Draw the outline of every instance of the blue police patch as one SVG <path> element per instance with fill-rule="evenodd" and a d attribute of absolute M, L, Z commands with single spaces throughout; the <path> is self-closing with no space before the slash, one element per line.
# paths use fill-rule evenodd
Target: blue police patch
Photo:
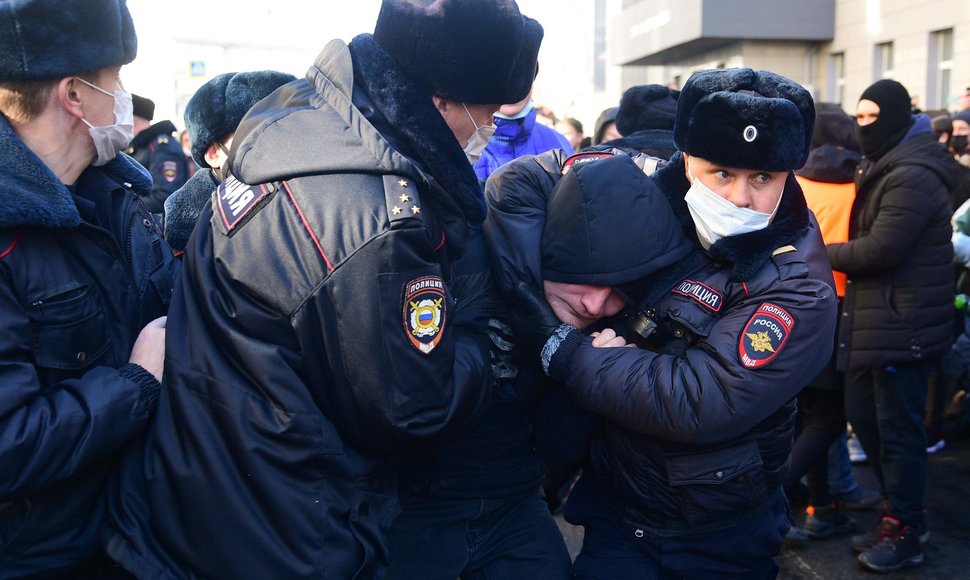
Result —
<path fill-rule="evenodd" d="M 717 291 L 701 282 L 686 279 L 673 289 L 672 292 L 695 300 L 707 308 L 714 312 L 718 312 L 722 306 L 723 300 L 722 295 Z"/>
<path fill-rule="evenodd" d="M 779 354 L 786 343 L 795 324 L 794 318 L 784 308 L 768 302 L 763 302 L 749 320 L 741 333 L 739 344 L 739 356 L 742 364 L 747 368 L 759 368 L 768 364 Z"/>
<path fill-rule="evenodd" d="M 446 318 L 446 311 L 444 283 L 439 276 L 425 276 L 406 283 L 404 290 L 404 300 L 403 315 L 405 332 L 411 344 L 423 354 L 428 354 L 438 345 L 443 335 Z"/>
<path fill-rule="evenodd" d="M 251 186 L 240 181 L 230 174 L 217 189 L 218 205 L 219 213 L 228 232 L 240 224 L 242 219 L 264 198 L 275 190 L 271 184 L 262 184 Z"/>

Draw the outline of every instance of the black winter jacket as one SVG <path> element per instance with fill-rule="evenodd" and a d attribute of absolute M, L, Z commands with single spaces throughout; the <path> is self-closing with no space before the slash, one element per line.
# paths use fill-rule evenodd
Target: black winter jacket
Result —
<path fill-rule="evenodd" d="M 857 173 L 857 193 L 852 209 L 848 243 L 828 245 L 828 252 L 833 268 L 847 274 L 846 293 L 837 344 L 837 363 L 839 370 L 854 371 L 894 364 L 919 361 L 946 351 L 951 343 L 953 331 L 953 252 L 951 238 L 949 191 L 958 181 L 958 165 L 928 131 L 919 132 L 917 124 L 914 133 L 875 162 L 862 162 Z"/>
<path fill-rule="evenodd" d="M 144 428 L 155 407 L 159 384 L 149 372 L 127 361 L 137 335 L 146 323 L 166 313 L 179 268 L 152 219 L 134 192 L 147 192 L 151 182 L 143 169 L 122 154 L 103 168 L 89 167 L 70 191 L 23 143 L 4 119 L 0 116 L 0 185 L 5 193 L 0 209 L 0 476 L 0 578 L 35 577 L 48 572 L 70 577 L 103 557 L 99 536 L 105 513 L 104 487 L 123 447 Z"/>
<path fill-rule="evenodd" d="M 835 323 L 835 291 L 820 237 L 794 177 L 790 175 L 776 219 L 766 230 L 723 239 L 712 246 L 709 259 L 686 280 L 673 281 L 672 288 L 654 306 L 667 333 L 649 349 L 593 349 L 590 338 L 572 330 L 559 345 L 548 370 L 552 379 L 562 383 L 576 405 L 605 417 L 606 423 L 593 443 L 589 476 L 602 480 L 631 523 L 663 533 L 687 533 L 728 526 L 747 514 L 768 507 L 779 492 L 791 449 L 795 395 L 829 360 Z M 507 289 L 517 280 L 540 280 L 535 223 L 541 237 L 544 194 L 558 177 L 548 171 L 552 164 L 548 155 L 513 162 L 490 180 L 486 191 L 493 209 L 488 222 L 491 248 L 526 247 L 516 253 L 493 253 L 500 288 Z M 691 237 L 697 239 L 683 197 L 689 187 L 679 153 L 653 177 Z"/>
<path fill-rule="evenodd" d="M 167 386 L 145 448 L 126 463 L 112 509 L 113 527 L 107 550 L 123 566 L 143 578 L 381 578 L 389 560 L 386 532 L 398 511 L 394 457 L 431 439 L 448 439 L 473 426 L 490 396 L 489 348 L 484 328 L 495 307 L 487 269 L 466 269 L 462 262 L 483 263 L 484 245 L 472 235 L 485 213 L 479 186 L 461 149 L 428 98 L 391 63 L 375 63 L 373 40 L 363 46 L 331 41 L 303 79 L 284 85 L 249 111 L 237 129 L 230 157 L 232 171 L 203 213 L 184 256 L 184 274 L 173 301 L 166 367 Z"/>

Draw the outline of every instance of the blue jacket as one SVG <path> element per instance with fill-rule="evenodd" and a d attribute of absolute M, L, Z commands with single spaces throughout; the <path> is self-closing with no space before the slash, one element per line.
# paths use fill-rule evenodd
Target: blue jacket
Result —
<path fill-rule="evenodd" d="M 565 138 L 553 129 L 536 122 L 537 111 L 533 108 L 526 116 L 520 119 L 504 119 L 496 117 L 494 121 L 497 128 L 485 149 L 482 156 L 474 166 L 475 172 L 479 179 L 484 180 L 499 167 L 512 160 L 525 155 L 533 155 L 556 149 L 563 149 L 567 156 L 572 154 L 573 150 Z"/>
<path fill-rule="evenodd" d="M 593 349 L 590 337 L 574 330 L 566 334 L 549 362 L 549 377 L 562 384 L 574 404 L 606 419 L 593 440 L 587 477 L 598 479 L 632 524 L 662 533 L 687 533 L 728 526 L 750 512 L 767 508 L 779 492 L 791 449 L 795 395 L 830 359 L 835 322 L 835 292 L 821 239 L 794 178 L 790 175 L 776 219 L 765 230 L 723 239 L 713 245 L 706 261 L 652 305 L 662 330 L 638 349 Z M 493 211 L 487 232 L 503 232 L 488 241 L 517 248 L 519 259 L 496 272 L 501 288 L 517 279 L 539 280 L 538 251 L 528 252 L 545 210 L 541 198 L 517 204 L 515 211 Z M 502 178 L 532 184 L 530 188 L 549 191 L 556 178 L 541 160 L 526 159 L 516 162 L 488 183 L 489 203 L 508 210 L 508 201 L 498 196 Z M 687 233 L 697 238 L 683 197 L 689 187 L 680 154 L 652 176 Z M 635 337 L 622 317 L 613 323 L 630 341 Z M 567 516 L 582 524 L 576 509 L 567 506 Z M 560 453 L 574 459 L 576 453 Z"/>
<path fill-rule="evenodd" d="M 5 119 L 0 118 L 0 186 L 5 194 L 0 209 L 0 367 L 0 578 L 31 576 L 47 573 L 71 576 L 102 558 L 99 535 L 105 513 L 104 486 L 124 447 L 143 430 L 155 407 L 159 385 L 151 373 L 127 361 L 134 342 L 144 324 L 166 313 L 179 267 L 135 192 L 147 192 L 151 182 L 143 169 L 122 154 L 104 167 L 89 167 L 70 190 L 21 142 Z"/>
<path fill-rule="evenodd" d="M 349 45 L 334 40 L 321 52 L 306 78 L 288 84 L 250 110 L 237 129 L 230 161 L 232 171 L 204 209 L 186 252 L 168 329 L 166 386 L 145 445 L 126 458 L 112 501 L 108 553 L 140 578 L 381 578 L 389 562 L 387 533 L 398 510 L 396 469 L 399 458 L 434 441 L 450 441 L 475 425 L 490 397 L 492 381 L 485 326 L 498 309 L 488 271 L 460 264 L 485 248 L 473 233 L 485 214 L 479 186 L 460 147 L 421 88 L 413 85 L 367 34 Z"/>
<path fill-rule="evenodd" d="M 129 155 L 149 171 L 152 181 L 150 192 L 142 194 L 146 205 L 153 214 L 163 214 L 165 199 L 184 184 L 191 175 L 190 161 L 185 155 L 174 133 L 176 129 L 172 121 L 162 121 L 151 126 L 134 137 L 128 151 Z"/>

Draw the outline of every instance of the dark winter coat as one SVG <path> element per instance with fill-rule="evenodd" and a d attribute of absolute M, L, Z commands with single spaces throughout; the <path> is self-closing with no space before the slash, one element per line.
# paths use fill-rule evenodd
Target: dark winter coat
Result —
<path fill-rule="evenodd" d="M 516 158 L 526 155 L 533 155 L 554 149 L 563 149 L 569 156 L 574 152 L 566 139 L 554 129 L 536 122 L 537 111 L 533 108 L 527 115 L 520 119 L 509 119 L 495 118 L 496 130 L 474 168 L 479 179 L 484 180 L 499 167 Z"/>
<path fill-rule="evenodd" d="M 252 109 L 238 126 L 230 159 L 232 171 L 203 212 L 184 256 L 184 273 L 173 303 L 166 366 L 166 387 L 146 448 L 126 462 L 113 508 L 108 554 L 141 577 L 308 578 L 380 578 L 389 562 L 387 531 L 398 511 L 394 459 L 405 450 L 436 440 L 451 440 L 475 424 L 490 395 L 489 349 L 484 327 L 496 308 L 487 269 L 473 267 L 484 262 L 484 245 L 472 235 L 485 213 L 480 188 L 465 155 L 426 94 L 366 35 L 350 45 L 334 40 L 323 50 L 305 77 L 282 87 Z"/>
<path fill-rule="evenodd" d="M 856 180 L 857 192 L 852 210 L 848 243 L 827 246 L 832 267 L 847 274 L 846 292 L 837 345 L 838 369 L 852 371 L 923 360 L 946 351 L 953 337 L 953 252 L 951 238 L 949 190 L 955 186 L 958 178 L 957 164 L 935 140 L 927 127 L 917 123 L 908 137 L 875 162 L 863 162 L 859 167 Z"/>
<path fill-rule="evenodd" d="M 166 120 L 152 125 L 134 137 L 129 147 L 128 154 L 149 171 L 152 181 L 151 191 L 147 194 L 143 194 L 143 201 L 153 214 L 162 214 L 166 198 L 183 185 L 191 175 L 190 166 L 178 140 L 174 135 L 176 128 L 172 122 Z"/>
<path fill-rule="evenodd" d="M 89 167 L 70 190 L 21 141 L 6 121 L 0 118 L 0 185 L 5 193 L 0 209 L 0 441 L 0 577 L 33 577 L 45 572 L 72 576 L 102 557 L 99 534 L 105 516 L 104 486 L 124 446 L 143 429 L 155 407 L 160 383 L 142 367 L 127 362 L 136 337 L 146 323 L 166 313 L 179 268 L 155 224 L 134 192 L 148 192 L 150 179 L 136 163 L 121 155 L 104 167 Z"/>
<path fill-rule="evenodd" d="M 575 330 L 567 334 L 550 362 L 549 377 L 563 384 L 576 405 L 608 419 L 592 445 L 591 468 L 584 475 L 602 480 L 631 523 L 663 533 L 688 533 L 730 526 L 746 515 L 768 507 L 779 492 L 791 449 L 795 395 L 829 359 L 835 322 L 835 293 L 820 237 L 793 176 L 789 178 L 776 219 L 765 230 L 722 239 L 711 247 L 710 259 L 685 280 L 676 283 L 654 306 L 664 331 L 643 349 L 593 349 L 590 338 Z M 696 238 L 683 197 L 689 187 L 680 154 L 654 175 L 656 183 L 669 200 L 683 228 Z M 535 219 L 544 219 L 540 202 L 521 203 L 510 219 L 521 226 L 500 228 L 507 235 L 528 231 Z M 537 267 L 525 253 L 513 273 L 496 271 L 502 288 L 512 279 L 535 279 Z M 527 184 L 556 179 L 528 167 L 516 179 Z M 759 340 L 762 330 L 773 333 L 769 350 Z M 496 211 L 489 220 L 507 217 Z"/>

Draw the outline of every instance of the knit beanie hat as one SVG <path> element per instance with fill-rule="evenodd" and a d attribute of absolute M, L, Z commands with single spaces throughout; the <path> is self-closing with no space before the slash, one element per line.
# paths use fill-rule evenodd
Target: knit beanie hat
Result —
<path fill-rule="evenodd" d="M 434 95 L 464 103 L 487 104 L 509 104 L 522 100 L 531 89 L 536 72 L 538 52 L 544 31 L 537 21 L 521 15 L 515 0 L 383 0 L 373 36 L 374 40 L 393 58 L 402 69 Z"/>
<path fill-rule="evenodd" d="M 868 159 L 878 159 L 901 141 L 913 123 L 913 119 L 910 96 L 904 86 L 895 80 L 882 79 L 869 86 L 861 95 L 859 101 L 866 100 L 874 102 L 879 108 L 878 118 L 871 124 L 857 127 L 857 131 L 862 152 Z"/>
<path fill-rule="evenodd" d="M 621 99 L 615 122 L 617 131 L 622 135 L 627 136 L 639 131 L 651 129 L 673 131 L 677 108 L 677 99 L 680 92 L 661 85 L 652 84 L 631 87 L 625 91 Z"/>
<path fill-rule="evenodd" d="M 619 108 L 617 107 L 611 107 L 602 111 L 596 121 L 594 127 L 595 127 L 591 142 L 592 145 L 599 145 L 602 141 L 607 126 L 611 123 L 615 123 Z"/>
<path fill-rule="evenodd" d="M 0 3 L 0 81 L 16 81 L 56 79 L 84 72 L 96 71 L 107 67 L 128 64 L 134 60 L 137 50 L 137 41 L 133 22 L 124 0 L 7 0 Z"/>
<path fill-rule="evenodd" d="M 199 88 L 186 105 L 184 119 L 192 144 L 192 158 L 201 168 L 210 167 L 205 160 L 205 153 L 212 144 L 235 132 L 239 123 L 252 106 L 283 85 L 296 79 L 293 75 L 274 70 L 234 73 L 226 73 L 216 76 Z"/>
<path fill-rule="evenodd" d="M 695 245 L 689 241 L 664 194 L 628 155 L 619 154 L 572 165 L 550 194 L 546 209 L 546 219 L 541 246 L 544 279 L 564 283 L 618 286 L 644 279 L 660 271 L 688 262 L 688 257 L 697 250 Z"/>

